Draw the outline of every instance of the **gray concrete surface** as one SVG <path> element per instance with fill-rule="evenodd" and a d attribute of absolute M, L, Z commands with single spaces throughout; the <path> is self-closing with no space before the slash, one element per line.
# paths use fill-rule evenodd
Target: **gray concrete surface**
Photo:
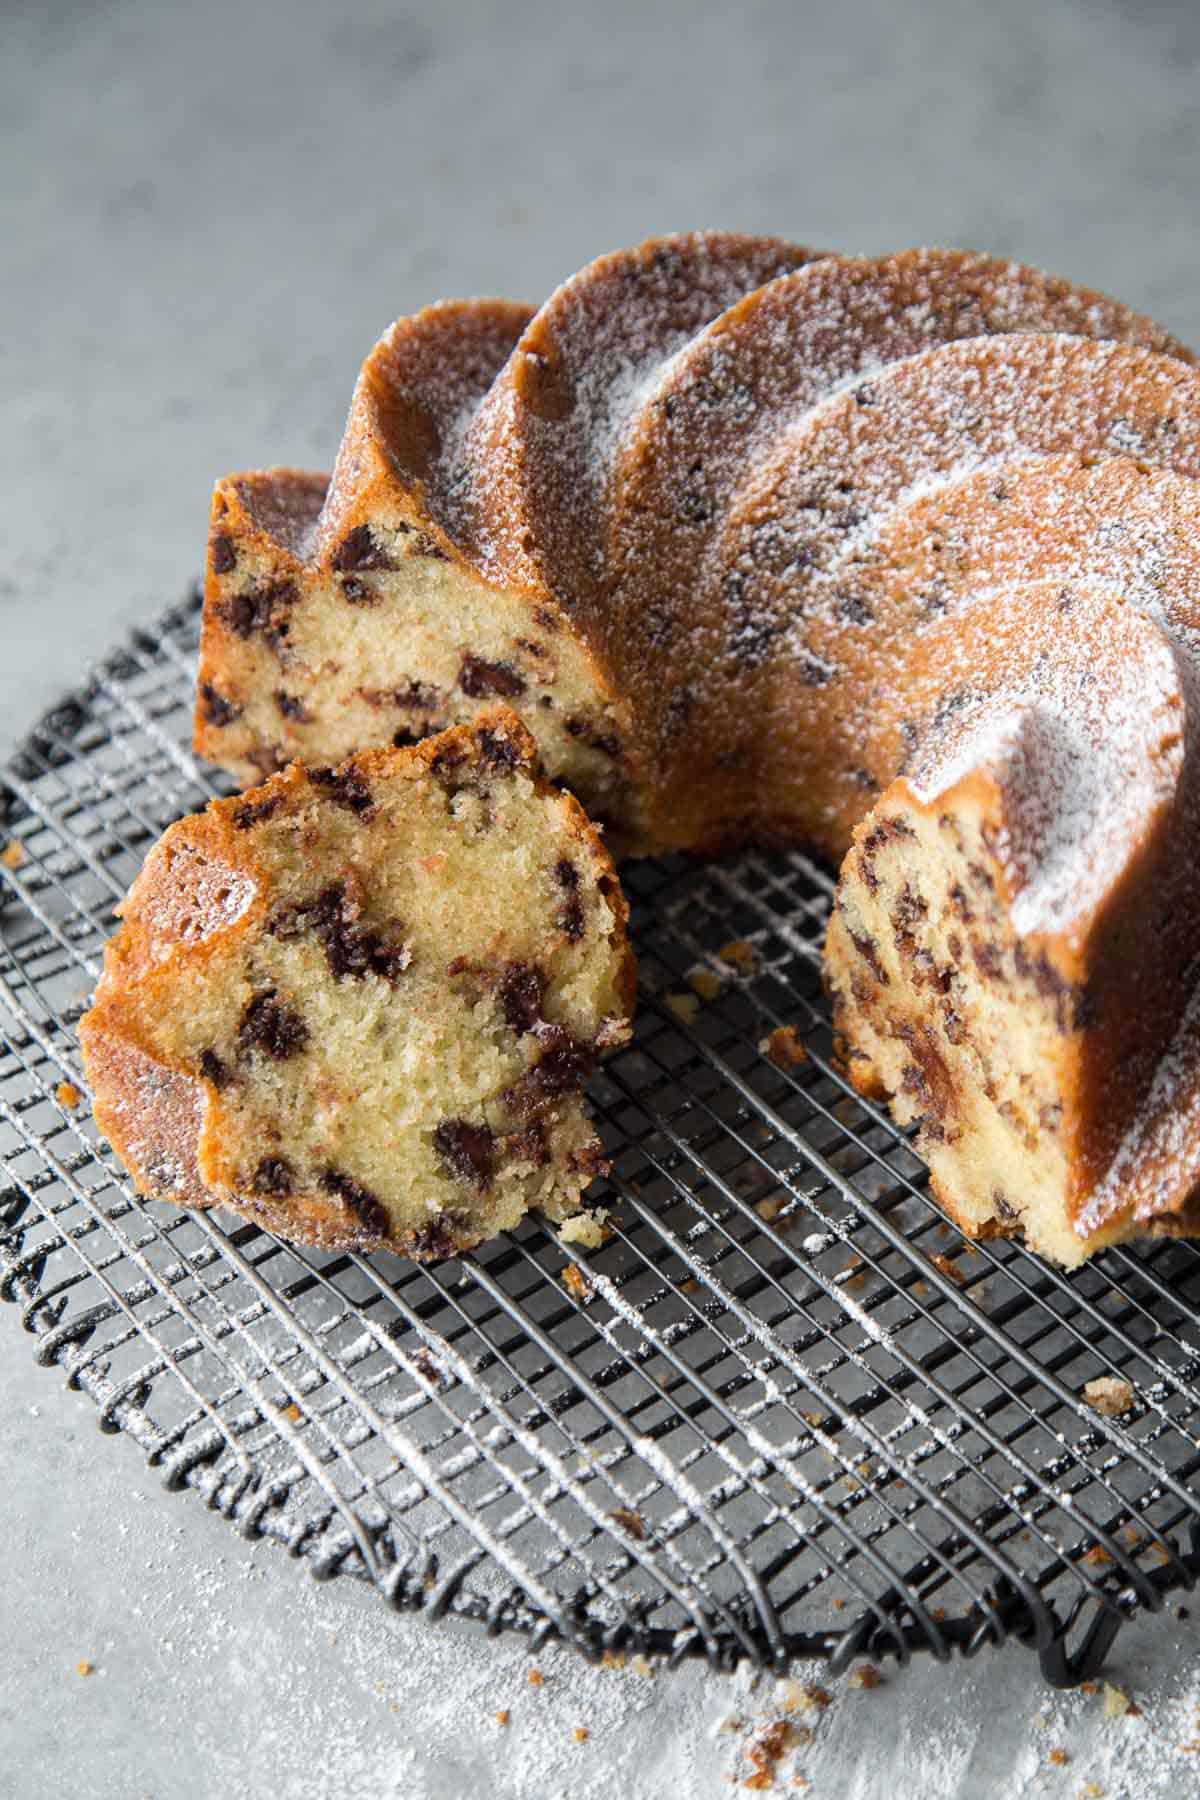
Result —
<path fill-rule="evenodd" d="M 199 565 L 209 482 L 224 469 L 270 462 L 329 463 L 359 360 L 391 317 L 444 293 L 501 292 L 534 298 L 591 255 L 658 230 L 724 223 L 857 250 L 924 241 L 974 244 L 1044 263 L 1153 311 L 1186 338 L 1200 339 L 1200 238 L 1193 222 L 1200 161 L 1200 12 L 1154 0 L 847 1 L 841 5 L 615 0 L 591 8 L 526 0 L 419 8 L 365 0 L 251 6 L 226 0 L 5 0 L 0 14 L 0 752 L 116 635 L 175 596 Z M 683 1740 L 727 1700 L 697 1672 L 621 1706 L 586 1691 L 611 1723 L 563 1774 L 501 1742 L 480 1701 L 518 1661 L 492 1645 L 433 1655 L 421 1626 L 368 1614 L 365 1598 L 312 1589 L 276 1554 L 246 1551 L 194 1502 L 158 1496 L 130 1446 L 96 1438 L 83 1404 L 33 1368 L 14 1321 L 0 1316 L 0 1794 L 18 1796 L 414 1795 L 590 1793 L 614 1769 L 616 1793 L 726 1792 L 718 1739 L 690 1758 Z M 823 1735 L 816 1794 L 1042 1792 L 1035 1677 L 1016 1651 L 964 1670 L 913 1669 Z M 1143 1627 L 1124 1652 L 1131 1678 L 1180 1706 L 1196 1639 Z M 1108 1794 L 1193 1793 L 1185 1759 L 1132 1753 Z M 1069 1770 L 1044 1776 L 1074 1794 L 1089 1767 L 1082 1747 Z M 941 1761 L 919 1758 L 925 1723 L 940 1720 Z M 1087 1735 L 1087 1714 L 1059 1712 L 1061 1730 Z M 913 1755 L 889 1775 L 887 1754 L 908 1743 Z M 196 1594 L 205 1632 L 182 1623 Z"/>

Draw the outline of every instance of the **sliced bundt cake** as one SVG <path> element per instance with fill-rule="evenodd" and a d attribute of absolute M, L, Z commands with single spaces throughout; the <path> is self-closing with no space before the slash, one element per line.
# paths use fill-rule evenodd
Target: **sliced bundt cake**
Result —
<path fill-rule="evenodd" d="M 601 1147 L 581 1096 L 582 1081 L 600 1057 L 629 1036 L 633 978 L 624 900 L 606 851 L 575 800 L 542 779 L 532 739 L 512 714 L 495 708 L 470 728 L 455 728 L 414 748 L 366 752 L 332 769 L 294 766 L 257 788 L 169 828 L 129 894 L 81 1035 L 97 1121 L 145 1194 L 190 1205 L 227 1204 L 294 1240 L 330 1248 L 386 1246 L 419 1257 L 444 1256 L 514 1225 L 533 1206 L 559 1222 L 579 1213 L 581 1193 L 604 1165 Z"/>

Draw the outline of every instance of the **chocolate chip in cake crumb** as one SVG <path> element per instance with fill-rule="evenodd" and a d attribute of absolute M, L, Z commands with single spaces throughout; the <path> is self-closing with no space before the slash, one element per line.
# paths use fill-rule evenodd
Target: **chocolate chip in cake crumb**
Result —
<path fill-rule="evenodd" d="M 889 977 L 879 958 L 878 947 L 872 938 L 848 931 L 851 942 L 862 959 L 867 963 L 878 982 L 882 985 L 889 985 Z"/>
<path fill-rule="evenodd" d="M 519 1034 L 529 1033 L 541 1022 L 546 986 L 546 974 L 531 965 L 521 962 L 509 962 L 498 983 L 497 997 L 507 1024 Z"/>
<path fill-rule="evenodd" d="M 536 606 L 533 611 L 535 622 L 543 629 L 552 634 L 558 630 L 558 620 L 553 611 L 543 606 Z"/>
<path fill-rule="evenodd" d="M 283 805 L 283 797 L 279 795 L 271 795 L 261 800 L 244 802 L 235 809 L 232 816 L 234 825 L 239 830 L 249 829 L 269 818 Z"/>
<path fill-rule="evenodd" d="M 434 1131 L 434 1146 L 448 1174 L 455 1180 L 485 1190 L 490 1186 L 494 1172 L 495 1146 L 494 1134 L 486 1124 L 474 1124 L 461 1118 L 442 1121 Z"/>
<path fill-rule="evenodd" d="M 279 1156 L 266 1156 L 260 1160 L 254 1172 L 251 1184 L 255 1191 L 277 1197 L 288 1197 L 295 1191 L 294 1172 L 288 1160 Z"/>
<path fill-rule="evenodd" d="M 512 771 L 524 764 L 526 759 L 523 749 L 507 731 L 490 727 L 481 727 L 478 732 L 479 752 L 480 763 L 486 767 L 498 770 Z"/>
<path fill-rule="evenodd" d="M 992 1195 L 992 1203 L 994 1212 L 997 1218 L 1007 1223 L 1015 1221 L 1018 1216 L 1018 1209 L 1013 1206 L 1001 1188 L 993 1186 Z"/>
<path fill-rule="evenodd" d="M 595 1060 L 592 1048 L 573 1039 L 564 1026 L 546 1024 L 538 1034 L 543 1047 L 536 1061 L 516 1083 L 501 1094 L 501 1103 L 518 1118 L 525 1119 L 533 1117 L 555 1099 L 572 1090 L 590 1070 Z"/>
<path fill-rule="evenodd" d="M 458 687 L 469 696 L 477 698 L 493 695 L 515 699 L 526 691 L 525 678 L 509 664 L 502 662 L 490 662 L 466 652 L 462 658 L 458 679 Z"/>
<path fill-rule="evenodd" d="M 289 938 L 311 933 L 323 947 L 330 970 L 336 979 L 361 978 L 371 975 L 393 982 L 409 967 L 412 959 L 411 947 L 402 938 L 403 927 L 397 920 L 385 932 L 360 922 L 361 906 L 345 880 L 327 886 L 311 900 L 284 907 L 269 919 L 267 929 L 272 935 Z"/>
<path fill-rule="evenodd" d="M 392 565 L 386 551 L 376 540 L 369 526 L 363 524 L 351 530 L 334 551 L 331 561 L 334 570 L 340 572 L 370 569 L 390 569 Z"/>
<path fill-rule="evenodd" d="M 229 1071 L 217 1053 L 212 1048 L 205 1048 L 200 1052 L 198 1064 L 200 1075 L 219 1090 L 229 1080 Z"/>
<path fill-rule="evenodd" d="M 358 606 L 373 606 L 379 603 L 380 596 L 370 584 L 357 576 L 348 575 L 341 578 L 341 593 L 348 603 Z"/>
<path fill-rule="evenodd" d="M 241 716 L 243 708 L 221 693 L 212 683 L 206 681 L 200 683 L 199 692 L 201 712 L 206 722 L 217 727 L 227 726 Z"/>
<path fill-rule="evenodd" d="M 212 571 L 219 575 L 228 573 L 234 569 L 237 560 L 236 553 L 232 540 L 227 534 L 221 533 L 213 536 L 211 541 L 210 558 Z"/>
<path fill-rule="evenodd" d="M 282 579 L 261 581 L 228 599 L 224 609 L 224 617 L 236 636 L 246 639 L 260 632 L 278 654 L 290 630 L 289 613 L 300 597 L 295 581 Z"/>
<path fill-rule="evenodd" d="M 998 980 L 1002 979 L 1003 971 L 1001 952 L 995 944 L 980 941 L 972 937 L 970 944 L 973 959 L 980 973 L 989 979 Z"/>
<path fill-rule="evenodd" d="M 374 1194 L 366 1187 L 334 1166 L 324 1168 L 320 1178 L 322 1187 L 329 1193 L 342 1201 L 373 1239 L 387 1239 L 389 1222 L 386 1209 Z"/>
<path fill-rule="evenodd" d="M 253 997 L 245 1009 L 238 1031 L 239 1043 L 244 1053 L 260 1050 L 276 1061 L 283 1061 L 302 1050 L 308 1041 L 308 1028 L 299 1014 L 279 1001 L 275 990 L 268 990 Z"/>
<path fill-rule="evenodd" d="M 585 917 L 582 898 L 576 893 L 570 897 L 560 911 L 559 920 L 562 929 L 569 941 L 576 942 L 583 937 L 585 929 Z"/>
<path fill-rule="evenodd" d="M 439 1219 L 419 1228 L 409 1239 L 410 1253 L 415 1259 L 443 1259 L 458 1254 L 466 1245 L 458 1233 L 464 1234 L 468 1221 L 457 1213 L 445 1212 Z M 466 1240 L 468 1244 L 479 1240 L 476 1235 Z"/>
<path fill-rule="evenodd" d="M 459 739 L 455 739 L 437 749 L 430 761 L 430 770 L 445 782 L 467 762 L 469 753 L 464 744 Z"/>
<path fill-rule="evenodd" d="M 320 767 L 311 768 L 308 772 L 309 781 L 324 792 L 334 803 L 344 806 L 358 817 L 366 821 L 372 818 L 375 810 L 373 797 L 368 783 L 359 772 L 344 765 L 340 768 Z"/>
<path fill-rule="evenodd" d="M 502 1141 L 504 1159 L 505 1163 L 530 1164 L 536 1167 L 546 1167 L 552 1158 L 543 1123 L 535 1120 L 522 1131 L 508 1135 Z"/>
<path fill-rule="evenodd" d="M 274 697 L 277 708 L 284 717 L 298 723 L 311 723 L 312 717 L 303 699 L 289 694 L 282 690 L 275 690 Z"/>

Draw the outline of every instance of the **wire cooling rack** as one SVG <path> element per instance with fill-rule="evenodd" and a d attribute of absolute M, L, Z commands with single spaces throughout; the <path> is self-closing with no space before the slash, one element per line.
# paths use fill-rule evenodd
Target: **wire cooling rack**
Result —
<path fill-rule="evenodd" d="M 277 1539 L 321 1576 L 355 1573 L 397 1605 L 457 1613 L 581 1647 L 786 1665 L 792 1658 L 969 1654 L 1012 1637 L 1036 1648 L 1048 1679 L 1063 1686 L 1096 1671 L 1123 1620 L 1200 1576 L 1198 1415 L 1200 1258 L 1187 1244 L 1108 1251 L 1071 1278 L 1006 1243 L 965 1246 L 926 1197 L 923 1167 L 883 1116 L 851 1092 L 835 1067 L 818 969 L 831 880 L 801 855 L 750 855 L 733 864 L 641 863 L 626 871 L 643 982 L 637 1040 L 596 1078 L 591 1092 L 612 1159 L 613 1235 L 600 1251 L 577 1257 L 532 1219 L 504 1239 L 439 1266 L 297 1250 L 228 1215 L 194 1215 L 137 1198 L 89 1121 L 76 1034 L 117 902 L 161 828 L 217 791 L 187 749 L 198 614 L 195 596 L 134 639 L 38 725 L 4 776 L 0 910 L 0 1295 L 17 1306 L 42 1366 L 58 1365 L 97 1407 L 101 1429 L 130 1433 L 171 1488 L 195 1488 L 244 1533 Z M 1135 1403 L 1120 1420 L 1099 1416 L 1080 1396 L 1102 1374 L 1130 1381 Z M 759 1047 L 781 1023 L 798 1028 L 808 1060 L 783 1071 Z"/>

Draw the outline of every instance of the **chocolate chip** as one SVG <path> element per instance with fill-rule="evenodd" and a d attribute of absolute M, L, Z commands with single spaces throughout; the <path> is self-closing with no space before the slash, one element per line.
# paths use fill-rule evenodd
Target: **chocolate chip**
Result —
<path fill-rule="evenodd" d="M 439 748 L 431 758 L 430 767 L 433 772 L 445 781 L 451 779 L 454 771 L 462 767 L 468 759 L 468 752 L 461 739 L 456 738 Z"/>
<path fill-rule="evenodd" d="M 286 1159 L 278 1156 L 267 1156 L 260 1160 L 254 1172 L 251 1185 L 257 1192 L 286 1198 L 294 1192 L 294 1173 L 290 1164 Z"/>
<path fill-rule="evenodd" d="M 290 695 L 282 690 L 275 690 L 274 698 L 278 709 L 283 716 L 293 721 L 306 723 L 311 722 L 312 716 L 302 698 Z"/>
<path fill-rule="evenodd" d="M 997 1217 L 1006 1222 L 1013 1222 L 1018 1216 L 1018 1210 L 1013 1206 L 999 1187 L 994 1187 L 992 1191 L 992 1202 L 994 1211 Z"/>
<path fill-rule="evenodd" d="M 412 548 L 412 554 L 426 557 L 445 562 L 450 560 L 449 555 L 429 533 L 421 532 L 415 536 Z"/>
<path fill-rule="evenodd" d="M 246 1008 L 239 1026 L 239 1042 L 244 1053 L 259 1049 L 276 1061 L 283 1061 L 303 1049 L 308 1040 L 308 1028 L 299 1014 L 279 1001 L 273 989 L 252 997 Z"/>
<path fill-rule="evenodd" d="M 585 919 L 583 903 L 579 895 L 573 895 L 566 903 L 559 913 L 559 923 L 569 941 L 576 942 L 583 937 L 585 929 Z"/>
<path fill-rule="evenodd" d="M 202 714 L 206 722 L 217 727 L 225 727 L 241 716 L 242 708 L 222 694 L 209 682 L 202 682 L 199 687 L 199 695 Z"/>
<path fill-rule="evenodd" d="M 248 829 L 267 819 L 277 812 L 283 803 L 283 796 L 276 794 L 257 801 L 246 801 L 234 809 L 232 816 L 234 826 L 238 829 Z"/>
<path fill-rule="evenodd" d="M 1001 954 L 997 946 L 989 942 L 980 942 L 972 937 L 970 944 L 973 958 L 978 969 L 984 976 L 994 980 L 1002 979 L 1003 969 Z"/>
<path fill-rule="evenodd" d="M 369 584 L 358 577 L 349 575 L 342 578 L 341 591 L 345 600 L 352 605 L 373 606 L 379 602 L 379 596 Z"/>
<path fill-rule="evenodd" d="M 595 1059 L 591 1047 L 578 1043 L 563 1026 L 549 1025 L 538 1034 L 544 1047 L 537 1060 L 518 1082 L 502 1093 L 501 1100 L 507 1109 L 522 1119 L 531 1118 L 555 1098 L 572 1090 L 592 1067 Z"/>
<path fill-rule="evenodd" d="M 580 878 L 577 868 L 566 858 L 560 858 L 555 866 L 554 873 L 556 882 L 567 892 L 573 892 L 578 889 Z"/>
<path fill-rule="evenodd" d="M 369 569 L 387 569 L 392 567 L 386 551 L 377 543 L 369 526 L 364 524 L 355 528 L 343 539 L 334 552 L 331 561 L 332 568 L 339 572 Z"/>
<path fill-rule="evenodd" d="M 367 820 L 374 816 L 375 806 L 370 788 L 362 774 L 346 765 L 337 768 L 319 767 L 308 770 L 309 781 L 324 792 L 331 801 L 347 808 L 359 818 Z"/>
<path fill-rule="evenodd" d="M 229 1073 L 221 1059 L 212 1048 L 205 1048 L 199 1054 L 199 1070 L 202 1077 L 219 1090 L 229 1078 Z"/>
<path fill-rule="evenodd" d="M 404 687 L 393 690 L 392 699 L 396 705 L 415 709 L 430 714 L 435 713 L 441 709 L 444 697 L 438 688 L 411 678 Z"/>
<path fill-rule="evenodd" d="M 847 931 L 851 941 L 858 953 L 867 963 L 878 982 L 882 985 L 889 985 L 889 977 L 879 958 L 878 948 L 874 940 L 868 936 L 857 935 L 852 931 Z"/>
<path fill-rule="evenodd" d="M 526 691 L 525 678 L 509 664 L 488 662 L 468 653 L 463 656 L 458 678 L 458 685 L 463 692 L 472 697 L 495 695 L 510 698 L 518 697 Z"/>
<path fill-rule="evenodd" d="M 343 1172 L 333 1167 L 326 1167 L 319 1178 L 324 1190 L 340 1199 L 360 1222 L 372 1239 L 387 1239 L 390 1222 L 386 1209 L 370 1190 Z"/>
<path fill-rule="evenodd" d="M 452 1212 L 445 1212 L 441 1218 L 418 1229 L 409 1240 L 410 1255 L 419 1260 L 442 1259 L 456 1255 L 464 1246 L 459 1237 L 455 1235 L 455 1228 L 461 1229 L 467 1225 L 467 1220 Z"/>
<path fill-rule="evenodd" d="M 542 971 L 522 962 L 510 962 L 506 967 L 497 988 L 497 997 L 508 1027 L 521 1034 L 529 1032 L 541 1021 L 547 979 Z"/>
<path fill-rule="evenodd" d="M 513 770 L 524 762 L 524 754 L 520 746 L 507 733 L 483 726 L 478 733 L 480 762 L 485 766 L 502 770 Z"/>
<path fill-rule="evenodd" d="M 269 645 L 278 653 L 290 630 L 289 614 L 299 597 L 296 585 L 292 580 L 272 580 L 258 583 L 229 599 L 224 607 L 224 615 L 230 627 L 239 638 L 248 639 L 256 633 L 262 633 Z"/>
<path fill-rule="evenodd" d="M 506 1162 L 530 1163 L 537 1167 L 545 1167 L 552 1158 L 542 1122 L 535 1120 L 521 1132 L 508 1135 L 502 1142 Z"/>
<path fill-rule="evenodd" d="M 614 759 L 620 758 L 621 753 L 621 744 L 615 734 L 598 731 L 593 723 L 586 716 L 577 714 L 564 719 L 564 727 L 569 734 Z"/>
<path fill-rule="evenodd" d="M 371 975 L 394 982 L 413 960 L 410 947 L 399 939 L 402 928 L 397 922 L 387 936 L 359 922 L 359 907 L 349 894 L 344 881 L 328 885 L 314 899 L 282 909 L 267 923 L 270 934 L 287 938 L 311 933 L 321 944 L 335 979 L 360 978 Z"/>
<path fill-rule="evenodd" d="M 434 1146 L 448 1174 L 455 1180 L 485 1190 L 490 1186 L 494 1172 L 494 1135 L 487 1125 L 474 1125 L 463 1119 L 448 1119 L 439 1124 L 434 1133 Z"/>
<path fill-rule="evenodd" d="M 551 633 L 557 632 L 558 626 L 558 619 L 552 610 L 542 606 L 534 607 L 533 616 L 536 623 L 543 629 Z"/>
<path fill-rule="evenodd" d="M 231 538 L 225 534 L 217 534 L 211 539 L 210 559 L 213 572 L 217 574 L 226 574 L 236 566 L 236 552 Z"/>

